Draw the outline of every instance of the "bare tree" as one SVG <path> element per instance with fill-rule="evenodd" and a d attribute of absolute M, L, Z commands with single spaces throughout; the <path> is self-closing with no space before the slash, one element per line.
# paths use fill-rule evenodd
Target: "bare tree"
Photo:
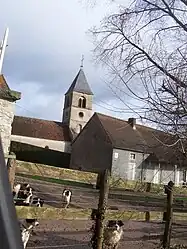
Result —
<path fill-rule="evenodd" d="M 142 110 L 145 110 L 144 114 L 137 113 L 141 118 L 156 123 L 164 129 L 178 135 L 179 137 L 186 136 L 187 112 L 187 0 L 133 0 L 128 8 L 123 6 L 120 7 L 118 12 L 105 17 L 102 21 L 101 26 L 97 28 L 93 27 L 90 31 L 94 38 L 95 47 L 94 51 L 96 58 L 108 68 L 112 74 L 110 85 L 111 89 L 125 105 L 124 95 L 128 95 L 137 102 L 143 106 Z"/>

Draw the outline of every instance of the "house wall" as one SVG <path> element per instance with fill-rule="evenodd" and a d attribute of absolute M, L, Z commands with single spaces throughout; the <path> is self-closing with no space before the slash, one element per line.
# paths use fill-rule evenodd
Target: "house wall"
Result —
<path fill-rule="evenodd" d="M 4 154 L 8 154 L 9 152 L 10 143 L 11 137 L 12 124 L 14 116 L 14 111 L 15 103 L 7 100 L 0 99 L 0 131 L 2 143 Z"/>
<path fill-rule="evenodd" d="M 182 181 L 182 170 L 178 167 L 174 165 L 164 163 L 152 162 L 148 161 L 145 165 L 146 165 L 146 171 L 145 169 L 146 174 L 145 179 L 146 181 L 151 182 L 158 184 L 166 184 L 170 181 L 172 181 L 174 182 L 176 186 L 180 185 Z"/>
<path fill-rule="evenodd" d="M 143 180 L 145 172 L 144 171 L 144 161 L 148 156 L 148 154 L 138 153 L 140 152 L 127 151 L 119 149 L 113 149 L 112 168 L 112 174 L 115 176 L 120 177 L 124 179 L 131 180 Z M 131 153 L 136 155 L 134 160 L 131 159 Z"/>
<path fill-rule="evenodd" d="M 45 148 L 46 145 L 47 147 L 48 145 L 49 149 L 63 152 L 71 153 L 71 142 L 60 141 L 44 139 L 30 137 L 14 135 L 11 135 L 11 141 L 19 142 L 28 144 L 36 146 L 43 148 Z"/>
<path fill-rule="evenodd" d="M 118 177 L 128 180 L 140 180 L 148 182 L 152 182 L 156 184 L 166 184 L 171 180 L 176 183 L 174 184 L 176 185 L 180 185 L 183 179 L 183 171 L 178 167 L 161 163 L 148 161 L 147 159 L 149 155 L 137 152 L 121 150 L 119 149 L 113 149 L 112 166 L 112 175 Z M 131 158 L 131 153 L 135 154 L 135 158 L 133 161 Z"/>
<path fill-rule="evenodd" d="M 95 115 L 88 123 L 79 135 L 72 145 L 72 150 L 70 166 L 71 169 L 77 169 L 90 172 L 97 173 L 105 169 L 111 169 L 112 157 L 112 146 L 110 141 L 100 122 L 96 116 Z"/>

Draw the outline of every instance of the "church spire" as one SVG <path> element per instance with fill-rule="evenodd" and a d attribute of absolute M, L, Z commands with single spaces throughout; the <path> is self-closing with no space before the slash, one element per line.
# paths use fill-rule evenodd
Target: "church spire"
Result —
<path fill-rule="evenodd" d="M 76 92 L 85 94 L 89 95 L 93 95 L 92 91 L 89 85 L 83 70 L 83 64 L 84 56 L 83 56 L 81 61 L 81 65 L 80 69 L 78 73 L 74 79 L 71 85 L 68 90 L 65 94 L 66 95 L 70 93 L 71 92 Z"/>
<path fill-rule="evenodd" d="M 83 68 L 84 56 L 85 55 L 82 55 L 81 64 L 80 68 Z"/>

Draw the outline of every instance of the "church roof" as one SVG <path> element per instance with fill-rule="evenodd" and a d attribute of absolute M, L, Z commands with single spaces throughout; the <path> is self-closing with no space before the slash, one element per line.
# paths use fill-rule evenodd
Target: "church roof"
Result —
<path fill-rule="evenodd" d="M 24 136 L 29 137 L 45 139 L 60 141 L 71 141 L 69 134 L 69 130 L 68 126 L 60 122 L 45 120 L 27 117 L 18 116 L 14 116 L 14 118 L 12 126 L 12 135 Z"/>
<path fill-rule="evenodd" d="M 70 87 L 66 93 L 67 94 L 74 91 L 76 92 L 83 93 L 90 95 L 94 95 L 93 94 L 89 85 L 87 81 L 86 77 L 82 68 L 81 67 L 78 73 L 72 83 Z"/>

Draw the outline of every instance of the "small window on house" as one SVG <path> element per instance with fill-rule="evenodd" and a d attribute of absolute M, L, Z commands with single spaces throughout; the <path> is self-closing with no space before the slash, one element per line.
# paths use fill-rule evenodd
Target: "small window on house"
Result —
<path fill-rule="evenodd" d="M 136 156 L 135 153 L 130 153 L 130 160 L 135 160 Z"/>
<path fill-rule="evenodd" d="M 117 152 L 114 153 L 114 158 L 117 159 L 118 159 L 118 155 L 119 156 Z"/>

